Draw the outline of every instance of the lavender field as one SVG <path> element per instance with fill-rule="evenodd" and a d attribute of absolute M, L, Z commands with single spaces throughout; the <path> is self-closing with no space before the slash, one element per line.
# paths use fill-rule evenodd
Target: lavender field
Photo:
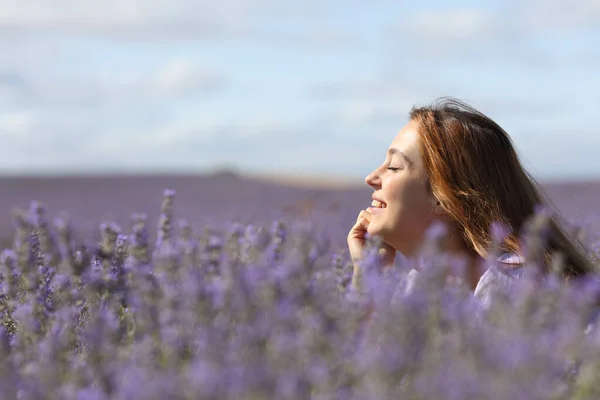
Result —
<path fill-rule="evenodd" d="M 95 233 L 100 223 L 106 221 L 114 221 L 124 226 L 128 225 L 132 212 L 147 212 L 149 225 L 157 226 L 163 189 L 175 189 L 178 195 L 173 210 L 177 216 L 187 218 L 198 227 L 206 225 L 221 225 L 226 221 L 248 222 L 253 221 L 265 222 L 279 218 L 289 219 L 299 216 L 313 216 L 312 220 L 336 234 L 333 240 L 344 244 L 346 235 L 359 211 L 369 205 L 372 189 L 365 184 L 356 186 L 316 184 L 311 189 L 309 183 L 296 184 L 264 179 L 239 177 L 233 174 L 218 174 L 214 175 L 166 176 L 119 176 L 40 178 L 0 178 L 0 238 L 8 238 L 11 233 L 10 213 L 13 208 L 29 208 L 30 202 L 34 200 L 45 203 L 50 217 L 64 210 L 71 215 L 76 229 L 86 233 Z M 543 186 L 549 197 L 568 220 L 593 228 L 600 215 L 600 182 L 553 183 Z"/>
<path fill-rule="evenodd" d="M 314 213 L 330 225 L 339 226 L 340 232 L 349 227 L 359 208 L 363 208 L 370 203 L 370 191 L 369 187 L 345 190 L 310 189 L 299 185 L 286 185 L 273 183 L 263 180 L 243 178 L 232 174 L 220 174 L 201 176 L 142 176 L 42 178 L 0 178 L 0 190 L 2 194 L 0 205 L 1 220 L 0 227 L 0 237 L 9 237 L 11 232 L 10 213 L 13 208 L 28 208 L 32 199 L 46 204 L 49 216 L 66 210 L 72 217 L 76 229 L 88 233 L 95 231 L 100 222 L 113 221 L 125 226 L 134 212 L 147 212 L 149 225 L 155 226 L 158 220 L 163 191 L 168 188 L 177 191 L 177 199 L 174 205 L 174 212 L 178 217 L 187 218 L 199 227 L 206 225 L 221 225 L 227 221 L 247 222 L 254 221 L 263 222 L 278 218 L 293 218 Z"/>
<path fill-rule="evenodd" d="M 0 283 L 0 391 L 5 399 L 334 399 L 597 399 L 600 395 L 600 335 L 589 318 L 598 287 L 593 283 L 574 288 L 563 285 L 553 274 L 540 286 L 525 278 L 511 295 L 498 290 L 491 304 L 483 308 L 460 282 L 450 284 L 440 279 L 441 266 L 455 264 L 432 240 L 425 256 L 434 261 L 410 291 L 402 291 L 407 269 L 400 264 L 396 270 L 379 273 L 374 237 L 363 265 L 367 292 L 357 292 L 349 285 L 353 269 L 345 247 L 346 236 L 359 211 L 370 203 L 371 188 L 298 187 L 222 174 L 218 176 L 20 179 L 2 179 Z M 583 234 L 593 248 L 596 242 L 599 183 L 547 184 L 546 192 L 568 220 L 583 227 Z M 370 321 L 362 318 L 370 301 L 375 310 Z"/>

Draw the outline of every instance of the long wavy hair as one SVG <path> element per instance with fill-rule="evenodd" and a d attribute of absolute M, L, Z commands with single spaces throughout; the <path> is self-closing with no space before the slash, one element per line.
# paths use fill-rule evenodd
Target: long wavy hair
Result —
<path fill-rule="evenodd" d="M 485 258 L 493 244 L 491 229 L 493 223 L 502 223 L 510 228 L 510 232 L 501 245 L 501 250 L 523 255 L 522 238 L 526 224 L 534 214 L 537 207 L 546 205 L 555 210 L 549 222 L 547 239 L 543 252 L 546 269 L 555 254 L 560 254 L 563 260 L 563 275 L 568 280 L 585 276 L 596 269 L 580 239 L 574 235 L 567 235 L 564 220 L 551 204 L 541 187 L 522 165 L 513 143 L 506 131 L 490 118 L 464 102 L 450 97 L 441 97 L 428 106 L 413 107 L 409 114 L 410 118 L 418 123 L 422 158 L 428 174 L 429 189 L 456 224 L 464 242 L 471 251 Z"/>

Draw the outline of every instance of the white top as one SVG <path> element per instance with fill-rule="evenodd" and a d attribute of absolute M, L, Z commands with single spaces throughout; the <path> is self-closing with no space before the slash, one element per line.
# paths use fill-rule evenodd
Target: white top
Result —
<path fill-rule="evenodd" d="M 504 253 L 496 260 L 501 264 L 505 264 L 508 268 L 503 268 L 500 264 L 500 269 L 495 265 L 490 266 L 481 277 L 474 291 L 474 296 L 482 301 L 485 307 L 489 304 L 489 300 L 490 289 L 493 287 L 509 288 L 515 279 L 522 278 L 525 270 L 524 265 L 525 260 L 516 254 Z"/>
<path fill-rule="evenodd" d="M 524 259 L 516 254 L 504 253 L 497 260 L 500 264 L 500 268 L 495 265 L 490 266 L 480 278 L 473 294 L 475 298 L 481 299 L 485 306 L 488 304 L 490 291 L 492 287 L 510 287 L 514 280 L 524 277 Z M 406 293 L 411 291 L 415 280 L 418 274 L 417 270 L 411 269 L 408 274 L 404 277 L 400 283 Z M 501 264 L 504 264 L 508 267 L 503 269 Z"/>
<path fill-rule="evenodd" d="M 513 284 L 519 279 L 524 277 L 526 271 L 524 259 L 516 254 L 504 253 L 497 259 L 498 263 L 490 266 L 481 277 L 474 291 L 473 296 L 481 301 L 482 309 L 488 309 L 491 299 L 490 295 L 492 288 L 510 289 Z M 407 275 L 401 280 L 397 288 L 396 293 L 408 293 L 412 291 L 413 285 L 418 275 L 417 270 L 411 269 Z M 589 334 L 597 326 L 597 321 L 600 320 L 600 308 L 596 308 L 590 315 L 588 319 L 585 334 Z M 502 268 L 504 264 L 507 268 Z"/>

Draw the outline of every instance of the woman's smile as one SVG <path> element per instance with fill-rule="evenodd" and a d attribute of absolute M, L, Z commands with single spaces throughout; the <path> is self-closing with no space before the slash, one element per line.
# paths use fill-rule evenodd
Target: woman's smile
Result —
<path fill-rule="evenodd" d="M 371 206 L 367 210 L 372 214 L 380 213 L 381 212 L 387 207 L 386 203 L 384 203 L 376 199 L 373 199 Z"/>

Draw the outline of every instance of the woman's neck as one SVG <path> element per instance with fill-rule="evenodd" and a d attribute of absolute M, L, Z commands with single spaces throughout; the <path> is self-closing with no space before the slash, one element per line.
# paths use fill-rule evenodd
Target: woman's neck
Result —
<path fill-rule="evenodd" d="M 457 233 L 453 232 L 452 234 L 447 235 L 446 239 L 442 245 L 443 252 L 451 256 L 465 261 L 465 266 L 464 275 L 460 278 L 465 279 L 471 289 L 475 290 L 483 273 L 481 269 L 481 257 L 470 249 L 459 236 Z M 414 269 L 419 270 L 419 260 L 414 257 L 409 257 L 414 263 Z M 452 271 L 448 271 L 448 277 L 453 276 Z"/>
<path fill-rule="evenodd" d="M 472 290 L 475 290 L 483 273 L 480 268 L 481 258 L 478 254 L 468 247 L 457 232 L 452 232 L 449 236 L 447 247 L 447 252 L 452 255 L 465 259 L 466 265 L 466 269 L 464 272 L 465 276 L 463 277 L 467 282 Z"/>

